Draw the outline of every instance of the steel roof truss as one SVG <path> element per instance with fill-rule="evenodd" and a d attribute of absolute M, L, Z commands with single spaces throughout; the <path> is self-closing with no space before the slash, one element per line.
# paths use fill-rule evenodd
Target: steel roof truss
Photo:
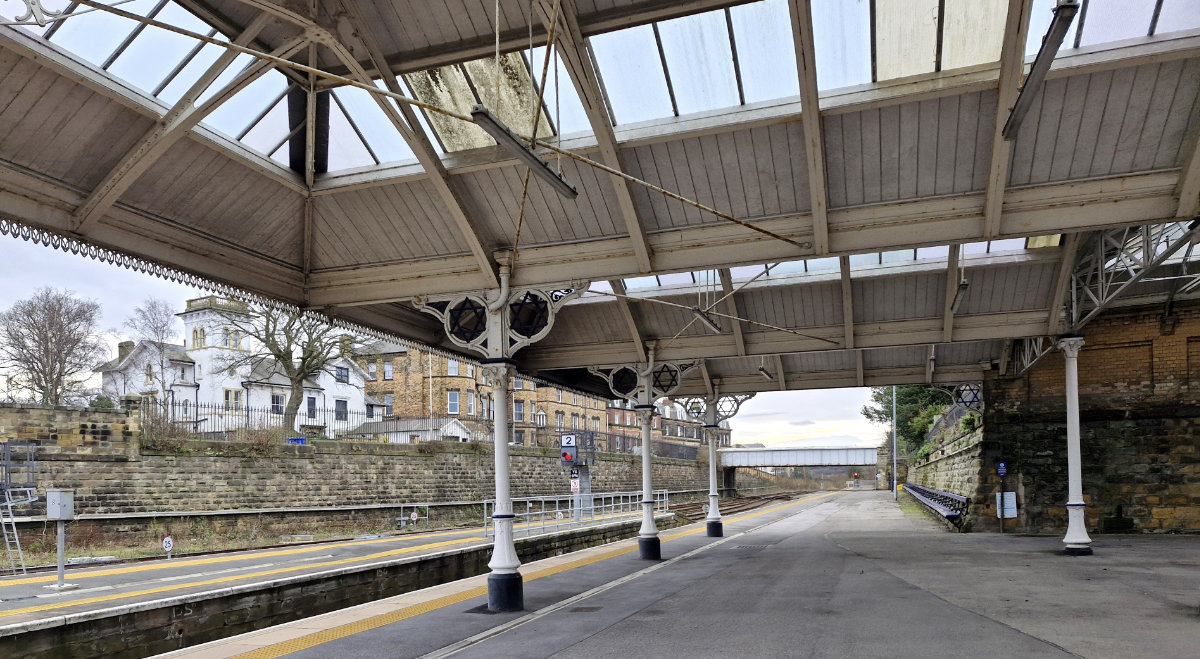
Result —
<path fill-rule="evenodd" d="M 819 256 L 829 253 L 830 245 L 828 226 L 828 197 L 815 52 L 812 30 L 812 13 L 810 0 L 789 0 L 789 11 L 796 51 L 804 138 L 810 189 L 811 213 L 814 252 Z"/>
<path fill-rule="evenodd" d="M 1009 5 L 1001 54 L 998 93 L 987 184 L 984 213 L 985 218 L 983 238 L 990 241 L 1000 234 L 1001 217 L 1012 155 L 1012 142 L 1005 139 L 1002 133 L 1010 111 L 1020 92 L 1019 84 L 1024 65 L 1024 52 L 1032 0 L 1009 0 Z"/>

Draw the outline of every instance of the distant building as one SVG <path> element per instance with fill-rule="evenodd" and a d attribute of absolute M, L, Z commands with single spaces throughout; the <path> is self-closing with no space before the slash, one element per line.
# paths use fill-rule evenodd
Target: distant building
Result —
<path fill-rule="evenodd" d="M 117 358 L 97 368 L 102 377 L 102 392 L 119 405 L 164 410 L 175 423 L 192 424 L 196 432 L 219 431 L 251 425 L 271 426 L 279 424 L 291 393 L 289 381 L 279 364 L 269 359 L 229 367 L 238 357 L 258 352 L 251 337 L 244 336 L 229 322 L 230 314 L 245 314 L 248 308 L 242 303 L 212 296 L 190 300 L 179 317 L 183 320 L 186 343 L 182 345 L 144 341 L 119 343 Z M 364 382 L 367 374 L 349 354 L 331 361 L 326 370 L 306 380 L 294 430 L 315 432 L 334 436 L 376 418 L 376 402 L 365 395 Z"/>
<path fill-rule="evenodd" d="M 368 346 L 355 357 L 365 374 L 365 391 L 373 399 L 382 404 L 385 419 L 402 420 L 435 419 L 457 419 L 477 438 L 489 437 L 495 415 L 493 387 L 484 380 L 481 364 L 472 360 L 456 359 L 439 352 L 412 345 L 380 343 Z M 520 445 L 556 446 L 560 433 L 572 430 L 589 430 L 605 434 L 608 430 L 607 399 L 520 375 L 511 380 L 511 442 Z"/>

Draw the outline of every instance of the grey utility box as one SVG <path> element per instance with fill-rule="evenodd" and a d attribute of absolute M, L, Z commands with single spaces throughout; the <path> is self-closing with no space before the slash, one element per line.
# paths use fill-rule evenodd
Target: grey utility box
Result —
<path fill-rule="evenodd" d="M 46 495 L 47 507 L 46 520 L 74 520 L 74 491 L 67 489 L 48 489 Z"/>

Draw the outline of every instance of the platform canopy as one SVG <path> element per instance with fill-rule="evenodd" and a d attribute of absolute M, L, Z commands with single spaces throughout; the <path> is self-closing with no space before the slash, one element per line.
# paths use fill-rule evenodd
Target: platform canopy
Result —
<path fill-rule="evenodd" d="M 656 358 L 690 361 L 684 394 L 703 393 L 718 379 L 724 392 L 979 380 L 987 369 L 1027 366 L 1049 344 L 1037 338 L 1081 328 L 1094 313 L 1117 304 L 1172 302 L 1196 295 L 1189 220 L 1200 210 L 1200 6 L 1189 0 L 1083 0 L 1043 83 L 1021 88 L 1053 19 L 1054 0 L 161 0 L 0 0 L 0 14 L 24 25 L 0 27 L 0 231 L 155 272 L 177 272 L 453 351 L 436 319 L 413 308 L 412 297 L 497 287 L 496 250 L 516 250 L 513 285 L 590 286 L 590 292 L 563 307 L 548 338 L 516 353 L 519 368 L 570 385 L 601 391 L 585 367 L 643 361 L 653 339 Z M 517 134 L 539 138 L 538 152 L 579 194 L 565 198 L 520 162 L 468 117 L 481 104 Z M 1001 132 L 1022 92 L 1030 103 L 1009 140 Z M 550 30 L 557 48 L 546 58 Z"/>

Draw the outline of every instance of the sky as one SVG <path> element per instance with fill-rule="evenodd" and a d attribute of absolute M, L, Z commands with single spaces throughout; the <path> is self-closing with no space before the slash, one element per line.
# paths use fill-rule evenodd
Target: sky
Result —
<path fill-rule="evenodd" d="M 78 297 L 99 302 L 102 308 L 100 329 L 109 334 L 110 349 L 115 353 L 116 342 L 127 333 L 122 324 L 146 298 L 162 299 L 183 308 L 185 300 L 209 293 L 155 277 L 6 236 L 0 236 L 0 309 L 6 310 L 38 288 L 47 286 L 71 291 Z M 815 447 L 876 446 L 882 439 L 885 429 L 867 421 L 858 411 L 869 399 L 869 388 L 761 393 L 746 402 L 731 423 L 734 443 L 799 444 Z"/>

